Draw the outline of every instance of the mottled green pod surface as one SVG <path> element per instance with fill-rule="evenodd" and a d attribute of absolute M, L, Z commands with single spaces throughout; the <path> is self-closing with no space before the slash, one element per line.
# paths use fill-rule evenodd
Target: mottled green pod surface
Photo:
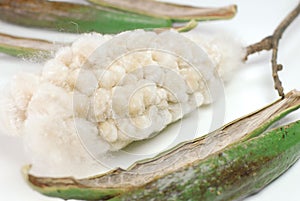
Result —
<path fill-rule="evenodd" d="M 209 134 L 191 141 L 185 142 L 154 158 L 139 162 L 135 164 L 127 170 L 117 169 L 102 175 L 84 179 L 66 178 L 53 178 L 39 177 L 28 174 L 28 168 L 25 168 L 24 174 L 27 181 L 34 189 L 47 196 L 58 197 L 65 199 L 106 200 L 210 200 L 230 200 L 239 199 L 258 191 L 287 170 L 300 156 L 300 121 L 268 131 L 265 130 L 275 122 L 300 107 L 300 92 L 292 91 L 283 99 L 277 101 L 262 109 L 228 124 Z"/>
<path fill-rule="evenodd" d="M 238 198 L 242 198 L 258 191 L 276 178 L 289 168 L 293 164 L 297 161 L 300 155 L 300 120 L 286 126 L 275 129 L 245 142 L 236 144 L 225 149 L 210 156 L 204 160 L 198 163 L 192 164 L 180 170 L 165 176 L 148 184 L 142 188 L 136 190 L 120 196 L 112 200 L 169 200 L 199 200 L 203 201 L 220 200 L 234 200 Z"/>

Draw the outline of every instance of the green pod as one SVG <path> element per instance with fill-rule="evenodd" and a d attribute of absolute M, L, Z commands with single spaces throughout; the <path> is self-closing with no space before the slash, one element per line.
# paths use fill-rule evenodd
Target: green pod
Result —
<path fill-rule="evenodd" d="M 172 27 L 172 20 L 153 17 L 121 11 L 108 8 L 62 2 L 56 2 L 41 0 L 17 0 L 13 1 L 7 0 L 0 0 L 0 19 L 9 22 L 25 26 L 29 26 L 45 28 L 49 28 L 61 31 L 78 33 L 81 32 L 89 32 L 94 31 L 102 33 L 113 34 L 128 30 L 139 29 L 148 29 Z"/>
<path fill-rule="evenodd" d="M 188 165 L 187 167 L 165 176 L 148 184 L 141 188 L 112 199 L 110 199 L 115 201 L 120 200 L 124 201 L 137 200 L 150 200 L 154 201 L 167 200 L 191 200 L 211 201 L 232 200 L 241 199 L 260 190 L 283 173 L 300 158 L 300 120 L 293 123 L 273 130 L 244 142 L 236 144 L 212 155 L 199 163 Z"/>
<path fill-rule="evenodd" d="M 13 56 L 20 57 L 30 57 L 37 54 L 42 53 L 38 50 L 29 48 L 19 47 L 4 44 L 0 44 L 0 52 Z"/>
<path fill-rule="evenodd" d="M 188 200 L 231 200 L 245 197 L 261 189 L 288 169 L 300 156 L 300 121 L 266 132 L 266 129 L 275 122 L 300 107 L 300 92 L 292 91 L 286 95 L 284 99 L 279 100 L 260 110 L 232 122 L 209 134 L 191 141 L 185 142 L 153 158 L 138 162 L 126 170 L 119 169 L 113 170 L 108 173 L 85 179 L 65 178 L 54 178 L 38 177 L 28 173 L 30 168 L 26 167 L 24 171 L 25 179 L 31 187 L 44 195 L 66 199 L 101 200 Z"/>
<path fill-rule="evenodd" d="M 129 11 L 135 13 L 149 16 L 153 17 L 157 17 L 166 19 L 170 19 L 174 22 L 184 22 L 192 20 L 204 21 L 205 20 L 212 20 L 229 19 L 235 16 L 237 9 L 236 5 L 231 5 L 223 7 L 215 7 L 217 8 L 209 7 L 199 7 L 185 6 L 168 3 L 161 2 L 150 0 L 121 0 L 123 1 L 117 0 L 87 0 L 97 5 L 103 6 L 125 11 Z"/>
<path fill-rule="evenodd" d="M 45 59 L 49 58 L 52 54 L 52 53 L 56 51 L 61 47 L 68 44 L 52 43 L 51 42 L 44 40 L 34 39 L 19 37 L 3 34 L 0 33 L 0 52 L 13 56 L 26 58 L 37 57 L 44 60 Z"/>

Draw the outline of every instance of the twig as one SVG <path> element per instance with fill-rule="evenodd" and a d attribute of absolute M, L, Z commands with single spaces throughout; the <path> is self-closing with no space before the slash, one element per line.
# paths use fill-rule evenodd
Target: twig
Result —
<path fill-rule="evenodd" d="M 272 57 L 271 61 L 272 67 L 272 74 L 274 82 L 275 89 L 277 90 L 279 95 L 282 97 L 284 97 L 283 87 L 278 75 L 278 71 L 282 71 L 283 67 L 282 65 L 277 63 L 278 48 L 279 42 L 283 34 L 286 29 L 294 20 L 299 14 L 300 12 L 300 2 L 295 9 L 291 11 L 277 27 L 272 35 L 265 38 L 259 42 L 254 44 L 247 47 L 247 51 L 244 60 L 246 61 L 249 55 L 259 52 L 263 50 L 272 50 Z"/>

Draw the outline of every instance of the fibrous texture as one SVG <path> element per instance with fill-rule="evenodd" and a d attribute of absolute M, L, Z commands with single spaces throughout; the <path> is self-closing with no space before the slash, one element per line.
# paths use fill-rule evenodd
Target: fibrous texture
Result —
<path fill-rule="evenodd" d="M 98 157 L 110 151 L 115 151 L 121 149 L 133 141 L 146 139 L 155 135 L 171 123 L 181 118 L 201 105 L 211 103 L 214 98 L 211 93 L 214 88 L 214 83 L 219 80 L 219 76 L 224 77 L 233 69 L 240 64 L 242 53 L 241 46 L 235 42 L 225 41 L 211 37 L 182 35 L 171 31 L 160 33 L 138 31 L 127 32 L 114 36 L 95 34 L 86 34 L 82 36 L 69 47 L 65 47 L 58 51 L 54 58 L 45 63 L 42 74 L 20 74 L 15 77 L 1 99 L 1 127 L 11 134 L 24 136 L 25 142 L 31 156 L 34 170 L 41 174 L 60 176 L 71 175 L 80 177 L 94 173 L 97 169 L 97 162 L 91 156 Z"/>

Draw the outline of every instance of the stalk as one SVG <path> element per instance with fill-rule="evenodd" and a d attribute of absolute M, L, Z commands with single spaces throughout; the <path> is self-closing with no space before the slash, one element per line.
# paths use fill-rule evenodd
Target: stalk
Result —
<path fill-rule="evenodd" d="M 51 54 L 61 47 L 63 46 L 63 44 L 57 43 L 52 43 L 48 41 L 44 40 L 17 37 L 0 33 L 0 52 L 13 56 L 20 57 L 26 57 L 28 58 L 33 57 L 38 55 L 43 57 L 45 59 L 51 56 Z"/>
<path fill-rule="evenodd" d="M 177 5 L 169 3 L 165 3 L 151 0 L 121 0 L 123 1 L 115 0 L 87 0 L 97 5 L 108 7 L 125 11 L 129 11 L 131 12 L 149 16 L 170 19 L 175 22 L 183 22 L 192 20 L 192 19 L 200 21 L 207 20 L 212 20 L 229 19 L 235 16 L 237 9 L 236 5 L 231 5 L 223 7 L 216 8 L 202 7 L 197 7 Z"/>
<path fill-rule="evenodd" d="M 296 109 L 300 108 L 300 92 L 292 91 L 285 97 L 253 113 L 232 122 L 211 133 L 191 141 L 185 142 L 161 154 L 154 158 L 138 162 L 133 165 L 127 170 L 117 169 L 104 174 L 85 179 L 65 178 L 56 178 L 38 177 L 28 173 L 30 167 L 24 168 L 24 175 L 26 180 L 32 188 L 45 195 L 53 197 L 59 197 L 65 199 L 106 200 L 202 200 L 230 200 L 242 198 L 261 189 L 288 169 L 300 156 L 300 121 L 266 132 L 268 127 Z"/>

